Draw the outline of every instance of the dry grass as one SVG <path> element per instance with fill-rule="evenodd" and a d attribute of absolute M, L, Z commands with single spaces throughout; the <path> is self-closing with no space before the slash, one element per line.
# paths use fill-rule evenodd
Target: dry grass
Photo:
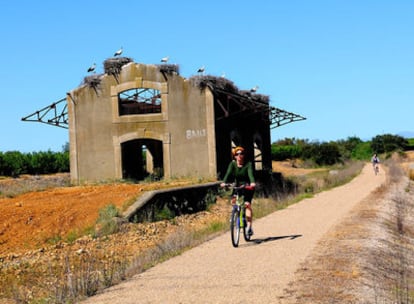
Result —
<path fill-rule="evenodd" d="M 409 172 L 409 179 L 413 181 L 414 179 L 414 169 L 411 169 L 410 167 Z"/>
<path fill-rule="evenodd" d="M 355 208 L 350 215 L 335 227 L 318 245 L 311 256 L 304 262 L 302 267 L 296 274 L 297 278 L 287 291 L 292 301 L 299 304 L 304 303 L 414 303 L 414 231 L 413 227 L 414 219 L 412 212 L 414 206 L 413 193 L 414 188 L 398 163 L 392 160 L 387 162 L 388 174 L 388 182 Z"/>
<path fill-rule="evenodd" d="M 36 191 L 40 191 L 51 188 L 56 187 L 65 187 L 70 185 L 70 178 L 69 173 L 61 173 L 52 175 L 42 176 L 23 175 L 18 179 L 12 179 L 8 178 L 0 180 L 0 198 L 5 197 L 14 197 L 20 194 Z"/>
<path fill-rule="evenodd" d="M 370 279 L 367 285 L 373 288 L 373 292 L 375 303 L 381 303 L 385 302 L 394 303 L 414 303 L 414 229 L 412 228 L 414 223 L 414 217 L 412 212 L 414 207 L 414 188 L 412 183 L 401 168 L 390 161 L 389 165 L 391 191 L 385 199 L 388 207 L 382 210 L 382 221 L 379 222 L 377 231 L 379 236 L 375 245 L 370 248 L 367 260 L 367 273 Z"/>

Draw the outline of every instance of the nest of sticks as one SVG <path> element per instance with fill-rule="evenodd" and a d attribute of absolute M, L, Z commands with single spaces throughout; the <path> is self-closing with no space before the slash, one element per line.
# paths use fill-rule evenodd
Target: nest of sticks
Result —
<path fill-rule="evenodd" d="M 84 78 L 83 83 L 84 84 L 85 84 L 91 88 L 93 88 L 96 92 L 99 88 L 101 83 L 102 78 L 102 74 L 92 74 L 94 75 L 89 75 Z"/>
<path fill-rule="evenodd" d="M 216 90 L 217 89 L 226 91 L 232 93 L 238 93 L 238 89 L 234 84 L 233 82 L 223 77 L 219 77 L 208 75 L 204 76 L 194 76 L 190 78 L 190 82 L 191 81 L 193 85 L 197 86 L 202 90 L 208 87 L 212 90 Z"/>
<path fill-rule="evenodd" d="M 189 79 L 193 85 L 198 86 L 203 91 L 207 86 L 213 91 L 225 91 L 228 93 L 240 95 L 243 97 L 250 99 L 256 102 L 265 104 L 269 104 L 270 100 L 268 95 L 257 94 L 248 90 L 240 90 L 235 86 L 233 82 L 223 77 L 219 77 L 208 75 L 204 76 L 194 76 Z"/>
<path fill-rule="evenodd" d="M 179 75 L 179 66 L 176 64 L 161 64 L 157 67 L 159 67 L 160 72 L 171 75 Z"/>
<path fill-rule="evenodd" d="M 123 66 L 131 62 L 133 62 L 133 59 L 128 57 L 114 57 L 108 59 L 104 61 L 104 70 L 106 74 L 111 75 L 119 75 Z"/>
<path fill-rule="evenodd" d="M 243 90 L 239 92 L 239 94 L 244 96 L 255 101 L 256 102 L 265 104 L 269 104 L 270 100 L 270 99 L 268 95 L 258 94 L 247 90 Z"/>

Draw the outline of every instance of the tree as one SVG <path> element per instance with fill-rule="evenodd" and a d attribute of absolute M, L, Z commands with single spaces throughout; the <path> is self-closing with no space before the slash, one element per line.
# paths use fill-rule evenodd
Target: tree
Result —
<path fill-rule="evenodd" d="M 341 154 L 337 143 L 333 142 L 329 142 L 331 143 L 323 143 L 316 147 L 316 145 L 313 151 L 312 159 L 314 160 L 316 164 L 321 165 L 332 165 L 341 161 Z"/>
<path fill-rule="evenodd" d="M 406 149 L 408 145 L 408 141 L 404 138 L 400 136 L 396 135 L 389 134 L 385 134 L 383 135 L 378 135 L 374 137 L 371 141 L 371 146 L 372 150 L 376 153 L 387 153 Z"/>
<path fill-rule="evenodd" d="M 66 142 L 62 147 L 62 152 L 69 152 L 70 146 L 69 147 L 69 142 Z"/>
<path fill-rule="evenodd" d="M 16 151 L 9 151 L 4 153 L 0 152 L 0 176 L 6 176 L 17 177 L 22 174 L 50 174 L 60 172 L 69 172 L 70 168 L 69 163 L 69 152 L 50 152 L 52 151 L 43 152 L 23 153 Z"/>
<path fill-rule="evenodd" d="M 23 154 L 17 151 L 8 151 L 3 154 L 3 158 L 1 171 L 1 175 L 16 177 L 17 177 L 21 174 L 24 173 L 24 169 L 26 166 Z"/>
<path fill-rule="evenodd" d="M 345 140 L 341 140 L 337 141 L 338 147 L 342 156 L 343 159 L 348 159 L 352 158 L 353 155 L 358 146 L 362 144 L 363 142 L 360 138 L 356 137 L 349 137 Z"/>

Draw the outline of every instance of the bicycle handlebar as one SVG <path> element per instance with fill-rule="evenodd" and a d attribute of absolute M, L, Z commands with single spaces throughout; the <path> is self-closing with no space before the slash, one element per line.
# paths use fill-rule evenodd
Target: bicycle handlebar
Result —
<path fill-rule="evenodd" d="M 224 187 L 229 188 L 231 188 L 237 190 L 245 189 L 248 190 L 254 190 L 255 187 L 248 184 L 243 184 L 239 186 L 236 186 L 235 183 L 226 183 L 225 182 Z"/>

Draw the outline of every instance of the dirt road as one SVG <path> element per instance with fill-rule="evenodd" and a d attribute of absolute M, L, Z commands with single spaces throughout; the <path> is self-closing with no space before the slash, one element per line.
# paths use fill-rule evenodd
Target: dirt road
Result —
<path fill-rule="evenodd" d="M 371 165 L 367 164 L 360 175 L 346 185 L 327 191 L 258 220 L 254 224 L 255 235 L 252 242 L 246 243 L 242 241 L 239 248 L 232 248 L 229 232 L 154 267 L 128 281 L 109 289 L 105 292 L 89 299 L 83 303 L 231 303 L 251 303 L 253 298 L 255 303 L 284 303 L 285 290 L 293 279 L 295 272 L 323 236 L 354 207 L 385 181 L 384 170 L 377 177 L 373 173 Z"/>

